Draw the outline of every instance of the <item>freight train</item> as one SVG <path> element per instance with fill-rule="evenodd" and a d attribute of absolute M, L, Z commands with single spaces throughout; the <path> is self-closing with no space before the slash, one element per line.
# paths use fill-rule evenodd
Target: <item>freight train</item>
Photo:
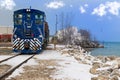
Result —
<path fill-rule="evenodd" d="M 45 12 L 38 10 L 29 8 L 27 9 L 21 9 L 14 11 L 13 20 L 14 24 L 13 35 L 13 50 L 14 52 L 23 53 L 40 53 L 47 45 L 49 41 L 49 30 L 48 23 L 46 21 L 46 17 Z"/>

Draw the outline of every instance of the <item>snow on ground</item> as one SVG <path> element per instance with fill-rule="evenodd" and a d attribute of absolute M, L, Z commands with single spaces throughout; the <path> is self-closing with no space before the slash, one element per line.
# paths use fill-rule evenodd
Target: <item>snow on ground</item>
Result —
<path fill-rule="evenodd" d="M 91 78 L 93 75 L 89 73 L 89 71 L 91 67 L 91 66 L 83 64 L 79 64 L 74 58 L 68 57 L 64 57 L 66 58 L 62 60 L 65 60 L 63 62 L 59 62 L 59 63 L 62 67 L 59 68 L 59 72 L 58 70 L 55 74 L 57 75 L 53 76 L 53 78 L 57 79 L 61 79 L 64 80 L 62 79 L 75 80 L 91 80 Z"/>
<path fill-rule="evenodd" d="M 7 58 L 11 57 L 11 55 L 0 55 L 0 60 L 3 60 Z"/>
<path fill-rule="evenodd" d="M 48 59 L 46 60 L 52 59 L 61 60 L 57 63 L 61 66 L 57 67 L 58 71 L 53 75 L 50 77 L 53 77 L 55 79 L 59 79 L 64 80 L 66 78 L 69 80 L 91 80 L 91 77 L 93 77 L 93 75 L 89 73 L 89 71 L 91 67 L 91 66 L 83 64 L 78 63 L 78 61 L 74 59 L 75 58 L 68 56 L 70 57 L 63 55 L 61 55 L 60 52 L 59 52 L 52 50 L 48 50 L 44 51 L 41 55 L 34 56 L 38 59 L 41 60 L 42 59 L 43 60 Z"/>
<path fill-rule="evenodd" d="M 56 67 L 58 71 L 57 71 L 52 75 L 50 76 L 52 77 L 56 80 L 58 79 L 63 80 L 67 79 L 70 80 L 91 80 L 91 77 L 95 76 L 91 74 L 90 75 L 89 71 L 92 66 L 85 64 L 81 64 L 76 60 L 73 58 L 75 57 L 63 55 L 59 52 L 54 50 L 46 50 L 42 52 L 42 53 L 35 56 L 34 57 L 34 58 L 30 60 L 19 68 L 13 72 L 13 74 L 9 76 L 6 80 L 12 78 L 10 77 L 15 77 L 17 75 L 21 75 L 19 74 L 24 72 L 23 67 L 26 66 L 30 66 L 39 64 L 36 62 L 35 61 L 34 59 L 43 60 L 50 60 L 50 59 L 58 61 L 58 64 L 61 66 L 56 66 Z M 22 61 L 28 57 L 28 55 L 22 55 L 18 57 L 3 63 L 0 65 L 5 64 L 7 64 L 13 66 L 14 66 L 19 63 L 18 62 L 18 61 Z M 55 66 L 48 66 L 48 68 L 53 67 Z M 49 46 L 49 48 L 53 48 L 53 46 Z M 59 47 L 65 47 L 63 46 L 56 46 Z M 2 57 L 1 55 L 0 58 L 3 58 Z M 4 57 L 5 57 L 7 56 L 3 56 L 4 59 Z"/>
<path fill-rule="evenodd" d="M 7 64 L 12 66 L 13 67 L 14 67 L 20 63 L 22 62 L 29 57 L 31 56 L 29 55 L 20 55 L 16 57 L 2 63 L 1 62 L 1 66 L 3 64 Z"/>
<path fill-rule="evenodd" d="M 32 55 L 20 55 L 16 57 L 2 63 L 0 65 L 5 65 L 3 64 L 12 65 L 10 66 L 14 67 L 25 60 L 26 59 Z M 24 72 L 23 67 L 26 66 L 37 65 L 39 63 L 36 63 L 34 59 L 32 59 L 30 60 L 22 66 L 13 72 L 13 74 L 6 79 L 6 80 L 10 78 L 10 77 L 14 77 L 18 75 L 21 75 L 19 74 Z M 9 56 L 0 56 L 3 60 L 4 59 L 8 57 L 11 57 Z"/>
<path fill-rule="evenodd" d="M 5 79 L 7 80 L 12 79 L 10 78 L 14 77 L 18 75 L 22 75 L 20 74 L 25 72 L 24 71 L 23 67 L 25 66 L 29 66 L 38 65 L 37 61 L 36 63 L 34 59 L 30 59 L 27 63 L 24 64 L 13 72 L 12 75 L 11 75 L 7 78 Z M 15 63 L 16 66 L 18 60 L 16 60 Z M 22 59 L 23 61 L 23 58 L 19 58 Z"/>

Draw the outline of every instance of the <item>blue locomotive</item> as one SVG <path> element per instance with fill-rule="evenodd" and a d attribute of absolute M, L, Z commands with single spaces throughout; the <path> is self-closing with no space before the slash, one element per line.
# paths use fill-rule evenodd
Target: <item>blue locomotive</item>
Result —
<path fill-rule="evenodd" d="M 46 21 L 46 16 L 44 12 L 39 10 L 33 9 L 27 8 L 29 9 L 22 9 L 14 11 L 13 19 L 14 23 L 13 36 L 13 50 L 14 52 L 25 53 L 40 53 L 42 49 L 43 50 L 45 48 L 49 40 L 49 29 L 48 25 Z"/>

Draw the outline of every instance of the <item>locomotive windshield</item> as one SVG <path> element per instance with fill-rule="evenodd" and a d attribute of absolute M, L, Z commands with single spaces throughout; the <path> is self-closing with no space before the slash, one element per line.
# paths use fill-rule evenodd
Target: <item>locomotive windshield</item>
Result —
<path fill-rule="evenodd" d="M 27 15 L 27 20 L 30 20 L 31 18 L 31 16 L 29 12 Z"/>
<path fill-rule="evenodd" d="M 43 20 L 43 15 L 39 14 L 36 14 L 35 17 L 35 24 L 39 24 L 38 25 L 42 24 Z"/>
<path fill-rule="evenodd" d="M 35 19 L 43 19 L 43 15 L 37 14 L 35 15 Z"/>

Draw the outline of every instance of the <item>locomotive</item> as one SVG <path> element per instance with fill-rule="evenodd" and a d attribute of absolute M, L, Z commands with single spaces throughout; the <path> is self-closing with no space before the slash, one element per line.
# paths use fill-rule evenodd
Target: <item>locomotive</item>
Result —
<path fill-rule="evenodd" d="M 14 11 L 13 20 L 14 24 L 13 35 L 13 50 L 14 52 L 23 53 L 40 53 L 47 45 L 49 41 L 49 30 L 48 23 L 46 21 L 46 17 L 45 12 L 38 10 L 29 8 L 27 9 L 21 9 Z"/>

